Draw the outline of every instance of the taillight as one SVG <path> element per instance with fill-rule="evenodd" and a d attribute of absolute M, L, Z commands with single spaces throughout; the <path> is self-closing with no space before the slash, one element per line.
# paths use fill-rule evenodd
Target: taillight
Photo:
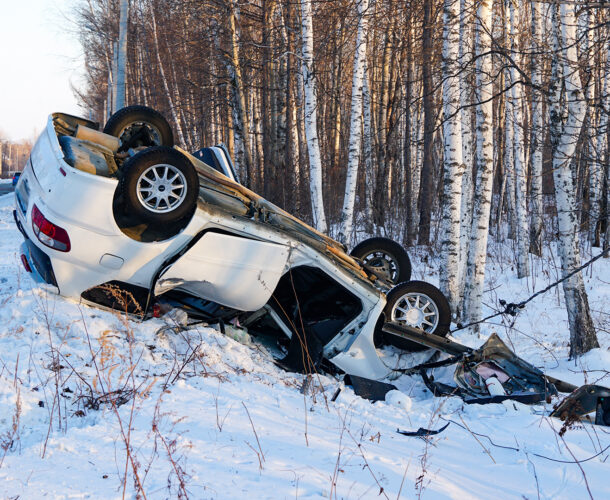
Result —
<path fill-rule="evenodd" d="M 21 260 L 24 267 L 27 272 L 31 274 L 32 270 L 29 264 L 25 255 L 23 254 L 21 254 Z"/>
<path fill-rule="evenodd" d="M 32 225 L 34 232 L 40 241 L 45 245 L 56 250 L 64 252 L 70 251 L 71 246 L 69 237 L 66 230 L 48 221 L 34 203 L 32 210 Z"/>

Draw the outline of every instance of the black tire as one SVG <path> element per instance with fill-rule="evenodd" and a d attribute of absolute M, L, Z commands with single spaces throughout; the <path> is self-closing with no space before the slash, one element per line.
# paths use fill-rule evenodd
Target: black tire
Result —
<path fill-rule="evenodd" d="M 387 301 L 383 314 L 386 322 L 394 322 L 398 324 L 405 324 L 422 329 L 427 333 L 442 337 L 446 336 L 449 331 L 451 320 L 451 313 L 449 304 L 443 293 L 433 285 L 422 281 L 409 281 L 397 285 L 387 294 Z M 389 344 L 410 352 L 421 351 L 427 347 L 384 332 L 377 332 L 377 339 L 381 340 L 383 344 Z M 408 304 L 419 311 L 419 316 L 408 316 L 397 308 L 404 310 Z M 417 297 L 430 301 L 428 305 L 415 302 Z M 430 325 L 423 323 L 423 319 L 429 320 Z M 378 323 L 379 329 L 382 325 Z"/>
<path fill-rule="evenodd" d="M 193 165 L 186 157 L 175 149 L 162 146 L 155 146 L 147 149 L 131 157 L 124 163 L 119 188 L 121 192 L 125 212 L 136 216 L 144 221 L 154 223 L 172 223 L 192 214 L 197 201 L 199 190 L 199 183 L 197 174 Z"/>
<path fill-rule="evenodd" d="M 137 105 L 133 105 L 121 109 L 112 115 L 106 124 L 103 131 L 104 133 L 118 137 L 121 139 L 122 144 L 119 151 L 125 151 L 129 148 L 159 146 L 165 146 L 172 147 L 174 144 L 173 134 L 170 126 L 166 119 L 160 113 L 153 109 L 145 106 Z"/>
<path fill-rule="evenodd" d="M 376 237 L 365 240 L 360 243 L 351 251 L 350 255 L 363 261 L 365 267 L 378 277 L 393 284 L 401 283 L 410 280 L 412 271 L 410 259 L 407 253 L 401 245 L 388 238 Z"/>

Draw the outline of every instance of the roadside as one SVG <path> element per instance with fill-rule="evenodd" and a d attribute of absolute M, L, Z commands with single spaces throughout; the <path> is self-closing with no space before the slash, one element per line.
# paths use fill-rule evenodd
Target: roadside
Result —
<path fill-rule="evenodd" d="M 79 496 L 91 491 L 95 497 L 120 498 L 125 485 L 128 496 L 135 496 L 138 480 L 149 498 L 178 497 L 184 489 L 191 498 L 356 498 L 360 497 L 421 498 L 584 498 L 589 487 L 596 499 L 610 496 L 607 474 L 608 451 L 579 465 L 572 462 L 594 456 L 609 443 L 604 429 L 578 425 L 560 437 L 561 422 L 541 415 L 552 405 L 530 407 L 516 403 L 465 406 L 459 398 L 433 398 L 418 377 L 402 377 L 394 382 L 400 390 L 374 405 L 344 388 L 335 402 L 329 401 L 340 381 L 328 376 L 315 377 L 306 394 L 302 394 L 303 376 L 282 371 L 271 362 L 260 347 L 243 345 L 207 327 L 180 333 L 158 330 L 166 324 L 160 318 L 138 323 L 52 295 L 32 283 L 20 264 L 18 248 L 21 238 L 12 220 L 13 196 L 0 196 L 0 463 L 0 497 Z M 551 373 L 580 384 L 585 379 L 608 385 L 609 335 L 599 335 L 602 346 L 576 363 L 567 361 L 567 320 L 561 296 L 549 294 L 527 307 L 511 330 L 501 325 L 484 325 L 482 338 L 496 330 L 518 354 Z M 531 287 L 540 288 L 555 277 L 550 273 L 536 272 L 536 282 L 513 279 L 511 267 L 495 253 L 491 265 L 488 299 L 529 296 Z M 610 262 L 600 261 L 586 280 L 598 326 L 608 329 L 607 305 L 610 295 Z M 426 439 L 401 436 L 395 430 L 439 429 L 449 421 L 454 422 L 441 434 Z M 437 262 L 425 263 L 414 254 L 415 277 L 435 274 Z M 460 334 L 459 340 L 479 346 L 484 340 Z M 135 460 L 126 462 L 126 448 Z"/>
<path fill-rule="evenodd" d="M 12 184 L 12 179 L 0 179 L 0 196 L 14 191 L 14 188 Z"/>

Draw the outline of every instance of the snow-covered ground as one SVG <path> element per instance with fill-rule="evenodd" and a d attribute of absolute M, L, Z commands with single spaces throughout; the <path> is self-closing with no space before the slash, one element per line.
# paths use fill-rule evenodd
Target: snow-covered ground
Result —
<path fill-rule="evenodd" d="M 162 318 L 140 323 L 60 298 L 33 284 L 21 266 L 18 250 L 21 238 L 12 221 L 13 194 L 0 197 L 0 496 L 4 498 L 115 498 L 135 498 L 140 488 L 149 499 L 160 498 L 436 498 L 610 498 L 610 449 L 578 465 L 573 461 L 591 458 L 610 444 L 610 429 L 590 425 L 578 426 L 559 437 L 560 422 L 543 415 L 551 406 L 528 407 L 517 403 L 465 406 L 459 398 L 433 398 L 417 376 L 393 381 L 401 391 L 390 393 L 385 402 L 369 403 L 345 388 L 334 403 L 330 400 L 340 381 L 328 376 L 314 377 L 310 389 L 302 393 L 303 376 L 282 371 L 271 362 L 260 347 L 241 344 L 207 327 L 180 333 L 158 331 L 166 325 Z M 569 334 L 561 293 L 551 292 L 529 304 L 510 329 L 501 323 L 483 326 L 482 337 L 496 331 L 519 355 L 551 374 L 577 384 L 587 381 L 609 386 L 610 346 L 610 261 L 601 259 L 584 274 L 601 347 L 576 362 L 567 360 Z M 491 307 L 501 298 L 516 302 L 557 278 L 557 267 L 549 261 L 534 261 L 535 279 L 516 280 L 506 247 L 491 250 L 486 298 Z M 422 254 L 414 256 L 415 277 L 435 282 L 435 262 Z M 445 432 L 427 439 L 398 435 L 397 429 L 439 428 L 452 421 Z M 469 345 L 480 345 L 484 339 L 463 334 L 456 337 Z"/>

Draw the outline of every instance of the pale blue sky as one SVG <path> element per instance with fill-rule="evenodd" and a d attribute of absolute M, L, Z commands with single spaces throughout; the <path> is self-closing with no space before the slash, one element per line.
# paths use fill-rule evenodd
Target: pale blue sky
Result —
<path fill-rule="evenodd" d="M 82 52 L 74 31 L 71 8 L 78 0 L 0 0 L 0 136 L 15 140 L 33 138 L 45 125 L 48 114 L 55 111 L 82 114 L 70 87 L 70 82 L 79 87 L 83 65 Z"/>

